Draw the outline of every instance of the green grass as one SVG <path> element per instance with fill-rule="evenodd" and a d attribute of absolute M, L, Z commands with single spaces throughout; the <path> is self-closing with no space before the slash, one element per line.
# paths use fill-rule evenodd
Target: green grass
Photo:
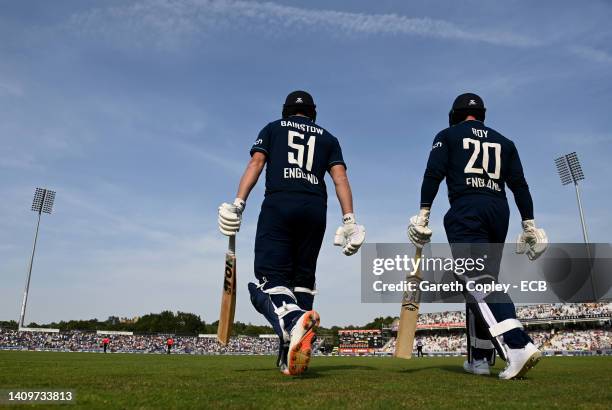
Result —
<path fill-rule="evenodd" d="M 500 381 L 493 377 L 480 377 L 464 374 L 461 368 L 462 358 L 426 358 L 406 360 L 383 358 L 315 357 L 308 372 L 300 378 L 289 378 L 281 375 L 274 366 L 274 358 L 270 356 L 202 356 L 19 352 L 0 352 L 0 389 L 72 389 L 76 395 L 76 404 L 67 407 L 92 409 L 137 408 L 251 408 L 255 409 L 270 408 L 409 408 L 563 408 L 612 409 L 612 396 L 610 385 L 612 378 L 612 357 L 545 358 L 524 380 Z"/>

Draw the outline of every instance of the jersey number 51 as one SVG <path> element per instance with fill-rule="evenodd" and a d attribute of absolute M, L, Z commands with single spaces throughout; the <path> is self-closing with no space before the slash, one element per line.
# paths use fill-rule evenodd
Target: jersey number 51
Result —
<path fill-rule="evenodd" d="M 304 154 L 305 146 L 301 144 L 298 144 L 295 142 L 297 138 L 304 141 L 306 135 L 293 131 L 288 131 L 288 146 L 293 149 L 297 150 L 297 158 L 295 153 L 290 151 L 288 153 L 288 163 L 297 165 L 302 169 L 304 165 Z M 315 136 L 310 136 L 306 144 L 308 148 L 306 166 L 306 170 L 312 171 L 313 162 L 314 158 L 315 142 L 316 140 Z"/>

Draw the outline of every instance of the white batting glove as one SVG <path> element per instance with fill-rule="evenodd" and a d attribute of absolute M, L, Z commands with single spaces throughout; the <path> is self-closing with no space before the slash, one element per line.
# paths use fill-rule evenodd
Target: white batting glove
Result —
<path fill-rule="evenodd" d="M 535 226 L 535 221 L 533 220 L 526 220 L 522 221 L 523 232 L 518 236 L 517 241 L 516 254 L 527 254 L 529 260 L 535 260 L 544 253 L 548 246 L 548 239 L 544 230 Z"/>
<path fill-rule="evenodd" d="M 242 213 L 245 207 L 245 201 L 239 198 L 236 198 L 233 204 L 223 203 L 218 207 L 218 219 L 219 229 L 225 236 L 235 236 L 239 230 L 241 225 Z"/>
<path fill-rule="evenodd" d="M 419 214 L 414 216 L 410 218 L 410 223 L 408 227 L 408 236 L 412 243 L 418 248 L 422 248 L 425 244 L 429 243 L 432 235 L 432 231 L 428 226 L 430 211 L 429 209 L 420 209 Z"/>
<path fill-rule="evenodd" d="M 357 225 L 353 213 L 348 213 L 343 216 L 343 225 L 338 228 L 335 233 L 334 242 L 334 246 L 341 246 L 344 254 L 348 256 L 355 254 L 364 242 L 365 238 L 365 227 L 362 225 Z"/>

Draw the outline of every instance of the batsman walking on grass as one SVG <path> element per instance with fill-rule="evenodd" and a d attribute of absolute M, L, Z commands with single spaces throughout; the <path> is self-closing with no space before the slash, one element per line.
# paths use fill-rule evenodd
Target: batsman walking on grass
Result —
<path fill-rule="evenodd" d="M 351 190 L 339 141 L 316 122 L 316 108 L 312 96 L 304 91 L 294 91 L 287 96 L 280 119 L 269 123 L 260 132 L 250 151 L 251 158 L 240 181 L 237 196 L 233 203 L 223 203 L 219 208 L 219 228 L 224 235 L 233 236 L 238 232 L 247 199 L 265 165 L 266 169 L 266 191 L 259 216 L 256 233 L 254 269 L 257 282 L 248 285 L 252 304 L 271 324 L 280 340 L 280 348 L 277 364 L 284 375 L 299 375 L 308 368 L 320 316 L 312 307 L 316 292 L 315 279 L 316 265 L 326 226 L 327 192 L 324 178 L 327 171 L 331 175 L 343 215 L 343 223 L 335 232 L 334 245 L 341 246 L 345 255 L 354 255 L 365 240 L 365 228 L 355 222 Z"/>
<path fill-rule="evenodd" d="M 508 230 L 509 210 L 505 192 L 505 184 L 511 189 L 521 216 L 523 231 L 517 241 L 517 253 L 524 253 L 533 261 L 545 251 L 548 241 L 544 230 L 536 228 L 534 220 L 533 203 L 515 144 L 493 129 L 484 125 L 486 109 L 482 100 L 477 94 L 467 93 L 457 97 L 449 114 L 449 127 L 438 133 L 433 142 L 421 188 L 421 207 L 418 215 L 411 218 L 407 234 L 416 247 L 422 247 L 430 241 L 432 232 L 428 225 L 431 206 L 442 180 L 446 178 L 450 207 L 444 218 L 444 225 L 454 258 L 486 258 L 486 271 L 463 275 L 457 279 L 489 282 L 497 280 L 501 261 L 501 254 Z M 468 339 L 468 359 L 464 364 L 464 369 L 471 374 L 490 375 L 489 365 L 494 362 L 495 350 L 506 362 L 506 368 L 498 376 L 504 380 L 523 376 L 542 356 L 517 319 L 514 305 L 508 294 L 501 292 L 465 292 L 467 313 L 466 320 Z"/>

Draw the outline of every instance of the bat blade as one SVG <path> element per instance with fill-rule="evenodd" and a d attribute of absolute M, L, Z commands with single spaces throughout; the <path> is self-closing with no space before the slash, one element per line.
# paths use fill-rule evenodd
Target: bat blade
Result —
<path fill-rule="evenodd" d="M 221 305 L 217 335 L 217 339 L 221 344 L 226 345 L 229 341 L 232 330 L 234 319 L 236 300 L 236 281 L 237 277 L 235 247 L 235 237 L 230 237 L 229 249 L 225 256 L 225 264 L 223 286 Z"/>
<path fill-rule="evenodd" d="M 410 359 L 412 355 L 414 341 L 418 318 L 420 292 L 417 290 L 413 292 L 404 292 L 401 308 L 399 321 L 399 325 L 394 356 L 399 358 Z M 413 276 L 410 272 L 406 277 L 407 283 L 416 283 L 418 290 L 418 284 L 422 279 L 419 267 Z M 421 258 L 422 249 L 417 248 L 415 256 L 415 262 L 419 263 Z"/>

